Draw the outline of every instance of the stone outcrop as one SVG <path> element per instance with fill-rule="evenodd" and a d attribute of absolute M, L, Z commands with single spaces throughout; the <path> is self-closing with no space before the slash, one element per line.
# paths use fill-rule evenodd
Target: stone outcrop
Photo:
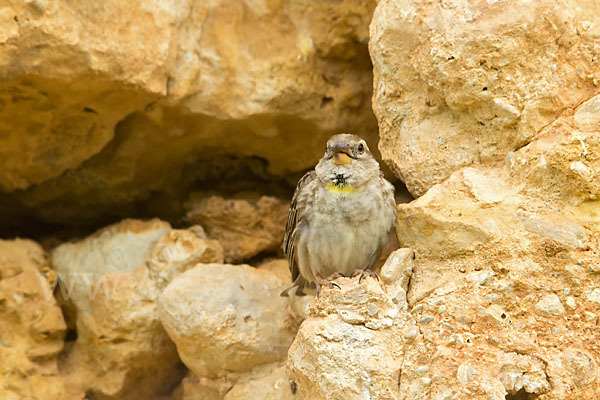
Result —
<path fill-rule="evenodd" d="M 58 375 L 57 356 L 62 351 L 67 327 L 60 309 L 52 295 L 52 287 L 56 281 L 56 274 L 50 270 L 44 250 L 37 244 L 28 240 L 17 239 L 13 241 L 0 240 L 0 361 L 0 398 L 8 400 L 29 399 L 39 399 L 58 400 L 66 398 L 67 390 Z"/>
<path fill-rule="evenodd" d="M 569 3 L 553 0 L 530 2 L 522 0 L 490 1 L 437 0 L 432 2 L 413 0 L 382 0 L 378 4 L 371 26 L 370 49 L 374 67 L 374 85 L 373 106 L 380 128 L 380 147 L 383 157 L 415 196 L 421 196 L 435 184 L 441 182 L 461 167 L 503 160 L 507 153 L 526 145 L 563 112 L 567 112 L 599 92 L 600 70 L 598 66 L 600 27 L 595 17 L 600 11 L 600 5 L 596 2 L 581 0 Z"/>
<path fill-rule="evenodd" d="M 429 319 L 421 328 L 427 346 L 411 349 L 403 363 L 417 365 L 425 354 L 439 354 L 428 359 L 429 385 L 423 386 L 418 374 L 407 373 L 404 389 L 407 393 L 422 393 L 414 399 L 444 394 L 466 396 L 472 399 L 503 399 L 507 394 L 528 393 L 539 399 L 594 398 L 600 391 L 598 380 L 600 356 L 598 325 L 600 309 L 594 299 L 599 285 L 598 236 L 600 225 L 596 212 L 599 190 L 597 178 L 600 124 L 591 121 L 600 121 L 596 96 L 580 105 L 571 116 L 559 118 L 540 132 L 532 143 L 507 156 L 506 163 L 495 167 L 464 168 L 456 172 L 444 183 L 433 187 L 423 196 L 410 204 L 399 206 L 397 232 L 401 245 L 414 247 L 417 255 L 407 298 L 416 317 Z"/>
<path fill-rule="evenodd" d="M 236 0 L 211 2 L 191 0 L 161 4 L 144 0 L 96 3 L 60 1 L 47 3 L 11 1 L 0 8 L 0 117 L 3 134 L 0 139 L 0 158 L 4 161 L 0 176 L 0 201 L 20 210 L 23 214 L 7 213 L 4 225 L 31 216 L 42 221 L 78 225 L 139 213 L 169 217 L 182 215 L 181 203 L 193 181 L 223 180 L 231 170 L 238 169 L 242 179 L 280 177 L 312 167 L 322 153 L 326 139 L 332 134 L 346 130 L 366 137 L 376 149 L 376 122 L 371 110 L 372 76 L 367 47 L 369 25 L 375 1 L 323 3 Z"/>
<path fill-rule="evenodd" d="M 397 233 L 400 244 L 415 249 L 415 260 L 407 249 L 398 250 L 389 258 L 381 273 L 382 288 L 372 279 L 363 286 L 344 279 L 338 280 L 342 290 L 331 289 L 311 307 L 311 313 L 301 327 L 290 352 L 288 366 L 304 398 L 362 398 L 367 392 L 371 398 L 414 399 L 447 399 L 458 398 L 504 400 L 509 396 L 559 400 L 596 397 L 600 391 L 599 304 L 600 268 L 597 236 L 600 231 L 597 204 L 600 193 L 597 181 L 600 123 L 600 113 L 596 107 L 598 97 L 593 97 L 578 107 L 572 115 L 559 118 L 540 132 L 533 142 L 508 156 L 505 163 L 495 166 L 466 167 L 454 173 L 444 183 L 433 186 L 426 194 L 411 203 L 398 205 Z M 394 307 L 394 301 L 407 301 L 407 308 Z"/>

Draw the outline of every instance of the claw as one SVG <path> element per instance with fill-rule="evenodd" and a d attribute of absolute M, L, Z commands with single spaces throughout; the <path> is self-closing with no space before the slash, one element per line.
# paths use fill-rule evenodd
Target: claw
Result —
<path fill-rule="evenodd" d="M 340 273 L 334 273 L 329 277 L 325 279 L 322 278 L 318 276 L 316 277 L 315 282 L 317 290 L 317 298 L 318 298 L 322 287 L 327 286 L 328 288 L 332 288 L 337 287 L 335 288 L 341 289 L 341 287 L 336 283 L 329 280 L 334 279 L 340 276 L 344 276 Z"/>
<path fill-rule="evenodd" d="M 361 283 L 363 278 L 368 277 L 373 277 L 377 279 L 379 282 L 379 278 L 377 273 L 368 269 L 357 269 L 352 272 L 351 277 L 353 278 L 360 274 L 359 281 L 359 283 Z"/>

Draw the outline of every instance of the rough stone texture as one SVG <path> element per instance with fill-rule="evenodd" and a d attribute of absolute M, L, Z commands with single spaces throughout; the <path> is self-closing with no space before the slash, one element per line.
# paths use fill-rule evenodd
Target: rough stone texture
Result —
<path fill-rule="evenodd" d="M 106 228 L 79 242 L 63 244 L 53 252 L 53 265 L 62 281 L 61 290 L 63 299 L 73 305 L 76 322 L 77 339 L 61 361 L 61 373 L 70 387 L 79 389 L 94 396 L 124 399 L 152 398 L 169 393 L 184 373 L 175 348 L 160 322 L 155 301 L 160 293 L 161 283 L 176 272 L 171 269 L 182 269 L 186 264 L 186 254 L 192 261 L 202 256 L 206 247 L 196 245 L 185 234 L 175 234 L 167 223 L 157 220 L 146 221 L 126 220 Z M 153 274 L 157 279 L 157 283 L 151 278 Z M 178 241 L 182 236 L 187 242 Z"/>
<path fill-rule="evenodd" d="M 279 366 L 269 373 L 263 376 L 253 379 L 251 379 L 237 383 L 224 397 L 225 400 L 288 400 L 299 399 L 300 396 L 295 396 L 292 390 L 289 378 L 284 366 Z"/>
<path fill-rule="evenodd" d="M 147 261 L 147 266 L 150 276 L 154 282 L 158 289 L 162 290 L 177 276 L 198 264 L 205 263 L 222 263 L 224 259 L 223 250 L 222 246 L 217 241 L 199 237 L 197 233 L 191 230 L 172 230 L 157 240 L 149 254 Z"/>
<path fill-rule="evenodd" d="M 200 377 L 219 378 L 231 373 L 240 373 L 260 365 L 274 362 L 284 359 L 295 333 L 295 326 L 287 315 L 287 299 L 278 295 L 290 283 L 271 271 L 241 265 L 205 264 L 197 266 L 176 278 L 164 291 L 159 300 L 161 321 L 177 346 L 180 357 L 187 367 Z"/>
<path fill-rule="evenodd" d="M 437 398 L 504 399 L 507 394 L 528 393 L 538 399 L 558 400 L 597 397 L 600 392 L 599 370 L 600 356 L 598 321 L 600 307 L 593 301 L 595 291 L 600 285 L 597 238 L 600 227 L 597 208 L 600 191 L 597 178 L 600 125 L 588 123 L 599 116 L 589 112 L 597 101 L 596 97 L 582 104 L 572 116 L 561 117 L 540 132 L 533 142 L 508 156 L 506 162 L 494 167 L 463 168 L 410 204 L 399 205 L 397 232 L 401 245 L 413 247 L 416 253 L 408 294 L 408 300 L 424 340 L 423 345 L 409 348 L 403 360 L 401 392 L 406 399 L 426 399 Z M 424 362 L 428 369 L 426 384 L 415 368 Z"/>
<path fill-rule="evenodd" d="M 401 333 L 402 329 L 409 325 L 410 317 L 402 305 L 396 304 L 374 279 L 366 278 L 360 285 L 357 279 L 341 278 L 336 280 L 342 289 L 324 289 L 321 295 L 311 306 L 309 315 L 300 328 L 288 356 L 288 366 L 290 377 L 297 385 L 299 394 L 306 399 L 398 399 L 399 374 L 401 370 L 404 338 Z"/>
<path fill-rule="evenodd" d="M 368 26 L 376 2 L 347 0 L 333 2 L 226 0 L 207 2 L 195 0 L 152 2 L 147 0 L 90 2 L 9 0 L 0 6 L 0 126 L 0 157 L 4 162 L 0 174 L 0 191 L 11 194 L 0 196 L 22 214 L 6 213 L 5 225 L 22 215 L 45 221 L 76 225 L 143 212 L 147 215 L 177 215 L 190 184 L 196 180 L 223 179 L 237 164 L 244 178 L 256 173 L 262 179 L 301 171 L 315 164 L 329 135 L 346 130 L 366 137 L 376 149 L 376 121 L 371 111 L 372 75 L 367 48 Z M 150 199 L 141 211 L 135 204 Z M 252 170 L 258 163 L 260 171 Z"/>
<path fill-rule="evenodd" d="M 373 107 L 379 123 L 382 156 L 415 196 L 419 196 L 463 166 L 502 160 L 506 154 L 527 144 L 562 113 L 567 112 L 599 92 L 600 25 L 596 16 L 600 11 L 600 3 L 588 0 L 559 1 L 547 0 L 532 2 L 525 0 L 488 1 L 440 0 L 425 2 L 418 0 L 383 0 L 378 3 L 371 26 L 370 51 L 374 66 L 374 84 Z M 578 124 L 598 122 L 587 117 L 597 106 L 597 101 L 581 113 Z"/>
<path fill-rule="evenodd" d="M 241 374 L 232 373 L 225 377 L 217 379 L 212 379 L 204 377 L 199 377 L 190 372 L 183 380 L 180 391 L 181 400 L 296 400 L 302 400 L 301 395 L 292 393 L 292 387 L 284 365 L 274 363 L 259 367 Z"/>
<path fill-rule="evenodd" d="M 186 217 L 189 222 L 203 226 L 209 237 L 218 240 L 224 248 L 226 262 L 239 262 L 252 257 L 264 251 L 277 251 L 282 244 L 289 207 L 289 203 L 270 196 L 262 196 L 257 199 L 225 199 L 218 196 L 203 197 L 193 195 L 186 205 L 187 210 Z"/>
<path fill-rule="evenodd" d="M 66 398 L 67 391 L 62 381 L 58 376 L 57 355 L 63 349 L 66 324 L 53 296 L 51 287 L 56 279 L 56 275 L 49 270 L 45 252 L 38 244 L 28 240 L 17 239 L 13 241 L 0 241 L 0 398 L 7 400 L 29 399 L 36 400 L 58 400 Z"/>

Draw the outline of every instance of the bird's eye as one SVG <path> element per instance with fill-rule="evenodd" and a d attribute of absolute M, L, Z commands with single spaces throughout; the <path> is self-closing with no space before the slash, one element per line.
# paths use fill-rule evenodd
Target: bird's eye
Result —
<path fill-rule="evenodd" d="M 361 143 L 360 143 L 357 148 L 357 149 L 359 153 L 363 153 L 364 151 L 364 145 Z"/>

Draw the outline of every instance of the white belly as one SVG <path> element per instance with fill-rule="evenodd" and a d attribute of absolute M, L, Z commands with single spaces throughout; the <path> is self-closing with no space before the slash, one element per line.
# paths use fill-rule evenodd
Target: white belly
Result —
<path fill-rule="evenodd" d="M 390 207 L 384 200 L 381 193 L 375 189 L 364 188 L 361 197 L 354 194 L 342 194 L 327 192 L 325 188 L 318 192 L 315 196 L 329 196 L 330 201 L 326 204 L 322 202 L 315 202 L 322 207 L 313 207 L 313 211 L 305 230 L 303 230 L 298 250 L 302 252 L 299 265 L 301 272 L 308 280 L 313 281 L 316 273 L 324 279 L 335 272 L 340 272 L 346 275 L 357 269 L 371 268 L 377 260 L 381 249 L 385 244 L 388 238 L 388 233 L 394 224 L 395 216 L 395 209 Z M 333 195 L 336 201 L 331 201 Z"/>

